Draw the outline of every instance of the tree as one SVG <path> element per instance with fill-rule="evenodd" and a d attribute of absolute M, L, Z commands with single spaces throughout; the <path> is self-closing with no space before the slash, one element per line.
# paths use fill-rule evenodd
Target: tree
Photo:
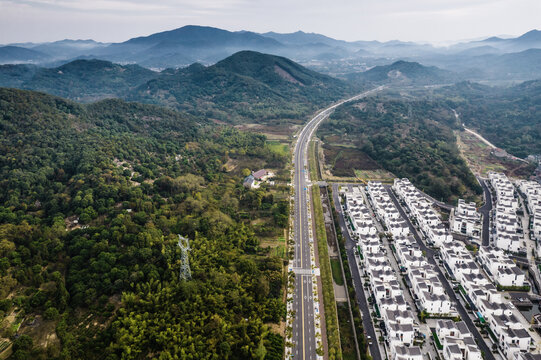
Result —
<path fill-rule="evenodd" d="M 54 307 L 49 307 L 43 314 L 45 319 L 50 320 L 55 320 L 57 319 L 59 315 L 59 311 Z"/>
<path fill-rule="evenodd" d="M 24 350 L 28 351 L 32 350 L 33 346 L 33 339 L 29 336 L 25 334 L 21 334 L 13 343 L 13 347 L 12 348 L 15 353 L 19 350 Z"/>

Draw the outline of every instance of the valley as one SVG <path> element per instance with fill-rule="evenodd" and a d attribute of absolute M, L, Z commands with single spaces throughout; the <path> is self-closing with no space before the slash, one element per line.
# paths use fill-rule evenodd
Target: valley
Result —
<path fill-rule="evenodd" d="M 404 41 L 343 41 L 315 33 L 230 31 L 212 27 L 191 25 L 117 42 L 82 40 L 10 44 L 0 47 L 0 302 L 0 359 L 196 359 L 323 360 L 378 359 L 529 360 L 541 358 L 541 340 L 533 320 L 512 305 L 518 298 L 538 301 L 540 288 L 541 194 L 541 103 L 540 32 L 536 30 L 514 37 L 461 41 L 445 47 Z M 189 250 L 178 241 L 181 237 L 189 240 Z"/>

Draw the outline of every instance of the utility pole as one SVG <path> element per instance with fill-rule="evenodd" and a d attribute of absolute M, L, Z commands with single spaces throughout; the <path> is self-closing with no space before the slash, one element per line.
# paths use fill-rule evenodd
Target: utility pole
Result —
<path fill-rule="evenodd" d="M 180 280 L 191 280 L 191 271 L 189 261 L 189 251 L 191 250 L 189 242 L 189 239 L 185 238 L 178 234 L 179 239 L 178 244 L 181 250 L 181 261 L 180 274 L 179 276 Z"/>

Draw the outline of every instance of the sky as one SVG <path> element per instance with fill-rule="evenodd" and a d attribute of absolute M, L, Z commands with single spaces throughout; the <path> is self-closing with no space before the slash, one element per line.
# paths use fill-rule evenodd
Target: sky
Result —
<path fill-rule="evenodd" d="M 541 29 L 541 0 L 301 0 L 40 0 L 0 0 L 0 44 L 23 42 L 42 42 L 66 39 L 92 39 L 103 42 L 121 42 L 133 37 L 147 35 L 188 25 L 200 25 L 211 26 L 233 31 L 244 30 L 259 32 L 273 31 L 284 33 L 300 30 L 319 33 L 341 40 L 396 40 L 441 43 L 449 41 L 483 38 L 496 35 L 519 35 L 533 29 Z"/>

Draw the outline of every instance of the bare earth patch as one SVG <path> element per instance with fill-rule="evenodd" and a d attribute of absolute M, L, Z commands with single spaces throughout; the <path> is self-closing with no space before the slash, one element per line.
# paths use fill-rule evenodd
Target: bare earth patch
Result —
<path fill-rule="evenodd" d="M 275 72 L 281 77 L 285 80 L 298 85 L 305 86 L 301 82 L 296 79 L 288 72 L 279 66 L 275 64 L 274 68 Z"/>
<path fill-rule="evenodd" d="M 495 157 L 491 148 L 481 140 L 471 133 L 465 132 L 455 132 L 457 139 L 457 145 L 462 156 L 465 160 L 472 171 L 476 176 L 487 177 L 490 171 L 502 172 L 511 177 L 518 178 L 527 178 L 531 175 L 532 171 L 531 165 L 525 163 L 504 158 Z"/>
<path fill-rule="evenodd" d="M 60 350 L 60 341 L 55 331 L 56 327 L 56 321 L 46 320 L 41 317 L 42 316 L 37 315 L 32 321 L 26 320 L 20 330 L 21 333 L 28 335 L 34 339 L 34 344 L 40 347 L 45 348 L 52 346 L 56 346 Z"/>

